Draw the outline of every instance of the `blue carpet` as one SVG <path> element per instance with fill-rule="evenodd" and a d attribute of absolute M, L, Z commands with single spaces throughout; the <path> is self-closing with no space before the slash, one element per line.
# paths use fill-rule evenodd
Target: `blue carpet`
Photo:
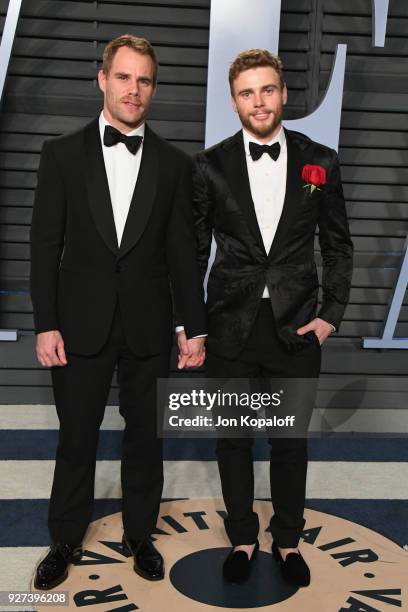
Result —
<path fill-rule="evenodd" d="M 355 500 L 343 499 L 337 500 L 309 499 L 305 502 L 307 508 L 329 513 L 361 524 L 381 534 L 402 546 L 408 542 L 408 501 L 402 500 Z M 0 546 L 48 546 L 49 538 L 46 524 L 47 518 L 48 500 L 40 500 L 5 500 L 0 503 L 0 523 L 2 527 L 0 534 Z M 94 520 L 121 510 L 121 500 L 96 500 L 94 506 Z"/>
<path fill-rule="evenodd" d="M 408 444 L 406 439 L 394 437 L 387 438 L 357 437 L 349 438 L 332 437 L 328 438 L 309 438 L 309 460 L 324 461 L 408 461 Z M 58 435 L 56 430 L 0 430 L 0 460 L 54 460 Z M 164 444 L 164 459 L 169 460 L 215 460 L 215 439 L 165 439 Z M 101 431 L 99 437 L 98 460 L 118 460 L 121 456 L 121 449 L 122 431 Z M 269 446 L 266 440 L 257 440 L 254 449 L 254 459 L 260 461 L 269 459 Z"/>
<path fill-rule="evenodd" d="M 408 500 L 383 500 L 379 499 L 371 500 L 361 500 L 339 499 L 334 500 L 320 499 L 308 499 L 306 502 L 306 507 L 312 509 L 331 514 L 360 524 L 381 534 L 401 546 L 408 544 Z"/>

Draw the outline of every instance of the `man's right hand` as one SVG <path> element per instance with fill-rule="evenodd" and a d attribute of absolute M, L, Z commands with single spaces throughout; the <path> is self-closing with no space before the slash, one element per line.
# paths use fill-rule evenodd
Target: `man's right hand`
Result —
<path fill-rule="evenodd" d="M 177 331 L 177 339 L 180 352 L 178 358 L 178 369 L 182 369 L 185 367 L 199 367 L 203 365 L 205 358 L 205 344 L 206 336 L 187 339 L 184 329 L 183 331 Z"/>
<path fill-rule="evenodd" d="M 57 330 L 53 330 L 40 333 L 37 335 L 36 350 L 38 360 L 43 367 L 61 366 L 65 366 L 67 363 L 64 347 L 64 342 L 60 332 Z"/>

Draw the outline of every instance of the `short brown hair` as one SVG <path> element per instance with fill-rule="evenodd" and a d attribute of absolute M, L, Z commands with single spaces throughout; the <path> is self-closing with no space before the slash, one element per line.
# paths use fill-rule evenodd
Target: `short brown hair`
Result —
<path fill-rule="evenodd" d="M 271 53 L 265 49 L 251 49 L 240 52 L 232 62 L 231 61 L 229 72 L 229 81 L 231 92 L 233 94 L 233 83 L 240 73 L 253 68 L 265 66 L 270 66 L 276 71 L 279 77 L 281 89 L 283 89 L 285 83 L 283 73 L 283 65 L 280 57 Z"/>
<path fill-rule="evenodd" d="M 158 63 L 156 54 L 152 45 L 147 39 L 141 37 L 137 37 L 130 34 L 124 34 L 110 41 L 104 48 L 102 69 L 106 76 L 111 68 L 114 57 L 120 47 L 128 47 L 141 54 L 150 56 L 153 63 L 153 79 L 154 85 L 157 81 Z"/>

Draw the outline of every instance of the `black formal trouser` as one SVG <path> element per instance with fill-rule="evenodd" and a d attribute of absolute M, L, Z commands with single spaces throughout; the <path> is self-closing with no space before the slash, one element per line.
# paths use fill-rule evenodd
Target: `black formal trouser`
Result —
<path fill-rule="evenodd" d="M 295 354 L 289 354 L 283 347 L 277 335 L 270 300 L 262 299 L 257 318 L 245 347 L 237 359 L 229 360 L 209 352 L 206 359 L 206 376 L 213 378 L 223 377 L 238 378 L 317 378 L 320 372 L 321 360 L 321 352 L 318 340 L 311 342 L 309 346 Z M 307 464 L 307 438 L 303 437 L 283 438 L 276 437 L 267 440 L 271 446 L 270 465 L 270 478 L 271 496 L 274 512 L 270 522 L 270 527 L 273 539 L 281 547 L 296 547 L 305 522 L 303 518 L 305 499 Z M 256 542 L 259 530 L 258 515 L 253 511 L 254 489 L 254 479 L 252 449 L 254 437 L 238 438 L 221 438 L 217 442 L 217 457 L 224 500 L 227 511 L 225 522 L 226 531 L 232 545 L 249 544 Z M 307 406 L 309 413 L 306 417 L 306 423 L 310 420 L 312 406 Z"/>
<path fill-rule="evenodd" d="M 135 357 L 127 346 L 121 323 L 120 311 L 117 306 L 108 340 L 102 350 L 98 354 L 91 356 L 67 354 L 68 366 L 52 368 L 52 378 L 57 412 L 60 423 L 54 478 L 49 508 L 49 519 L 48 524 L 52 540 L 76 544 L 81 542 L 92 517 L 96 456 L 99 430 L 103 417 L 114 370 L 116 365 L 119 388 L 119 410 L 125 421 L 122 448 L 121 472 L 123 525 L 128 536 L 135 539 L 147 537 L 155 528 L 161 497 L 163 484 L 162 443 L 157 437 L 156 416 L 156 378 L 168 376 L 170 352 L 142 358 Z"/>

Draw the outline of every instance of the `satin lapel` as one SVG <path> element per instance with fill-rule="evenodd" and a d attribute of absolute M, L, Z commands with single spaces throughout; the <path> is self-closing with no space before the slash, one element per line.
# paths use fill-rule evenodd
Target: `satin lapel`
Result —
<path fill-rule="evenodd" d="M 118 246 L 108 182 L 105 167 L 99 130 L 99 121 L 96 119 L 86 126 L 84 135 L 85 145 L 85 157 L 86 163 L 85 174 L 88 197 L 92 215 L 97 229 L 105 243 L 116 256 L 118 252 Z"/>
<path fill-rule="evenodd" d="M 251 232 L 265 254 L 266 254 L 256 215 L 255 209 L 251 193 L 244 145 L 242 131 L 240 131 L 232 137 L 227 146 L 224 146 L 224 154 L 222 157 L 222 163 L 225 176 L 231 191 L 233 195 L 244 215 Z"/>
<path fill-rule="evenodd" d="M 287 167 L 286 188 L 284 202 L 282 212 L 275 236 L 268 255 L 269 259 L 273 258 L 275 254 L 280 253 L 283 247 L 285 237 L 291 226 L 297 210 L 300 203 L 305 194 L 303 187 L 304 183 L 301 176 L 303 164 L 303 156 L 302 151 L 293 139 L 289 131 L 285 130 L 287 147 Z"/>
<path fill-rule="evenodd" d="M 143 146 L 142 157 L 138 177 L 132 198 L 119 251 L 119 258 L 123 257 L 139 240 L 145 229 L 153 207 L 154 200 L 156 195 L 158 178 L 158 153 L 156 140 L 154 134 L 146 124 Z"/>

